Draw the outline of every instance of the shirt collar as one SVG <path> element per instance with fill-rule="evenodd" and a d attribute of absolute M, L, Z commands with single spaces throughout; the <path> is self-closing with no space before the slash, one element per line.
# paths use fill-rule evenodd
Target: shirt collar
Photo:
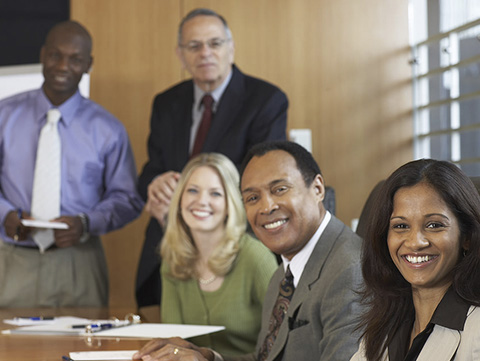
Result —
<path fill-rule="evenodd" d="M 214 100 L 213 110 L 215 111 L 218 103 L 219 101 L 230 81 L 232 76 L 233 71 L 230 71 L 223 83 L 211 92 L 210 93 Z M 198 109 L 201 105 L 201 101 L 206 92 L 202 90 L 199 86 L 194 83 L 194 109 Z"/>
<path fill-rule="evenodd" d="M 285 272 L 289 265 L 294 278 L 294 286 L 297 287 L 299 281 L 302 275 L 304 269 L 316 245 L 328 224 L 331 218 L 331 215 L 329 211 L 327 211 L 321 223 L 314 234 L 305 246 L 290 260 L 289 260 L 282 255 L 283 265 Z"/>
<path fill-rule="evenodd" d="M 73 95 L 58 107 L 62 115 L 62 119 L 64 123 L 68 126 L 73 121 L 75 113 L 80 105 L 83 98 L 79 91 L 80 90 L 77 90 L 74 95 Z"/>
<path fill-rule="evenodd" d="M 49 110 L 54 107 L 49 100 L 45 94 L 43 90 L 43 88 L 41 88 L 37 90 L 38 97 L 37 95 L 35 99 L 36 104 L 35 109 L 35 119 L 36 121 L 41 122 L 46 119 L 46 115 L 48 111 Z"/>
<path fill-rule="evenodd" d="M 36 119 L 40 121 L 46 118 L 47 111 L 53 108 L 58 108 L 62 115 L 61 119 L 67 126 L 73 121 L 75 113 L 80 105 L 83 98 L 78 89 L 73 95 L 59 106 L 56 107 L 53 105 L 45 94 L 42 87 L 39 91 L 40 93 L 37 99 L 37 104 Z"/>
<path fill-rule="evenodd" d="M 463 300 L 454 290 L 452 287 L 450 287 L 437 307 L 430 322 L 453 330 L 463 331 L 470 305 Z"/>

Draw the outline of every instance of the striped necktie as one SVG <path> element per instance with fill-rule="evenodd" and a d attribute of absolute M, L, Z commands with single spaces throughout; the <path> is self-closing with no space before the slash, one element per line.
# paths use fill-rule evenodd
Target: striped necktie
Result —
<path fill-rule="evenodd" d="M 294 280 L 293 276 L 288 265 L 285 275 L 285 277 L 280 284 L 277 300 L 273 308 L 269 324 L 269 330 L 263 343 L 259 351 L 258 360 L 263 361 L 267 359 L 268 355 L 272 348 L 281 325 L 287 312 L 291 300 L 295 289 L 293 280 Z"/>

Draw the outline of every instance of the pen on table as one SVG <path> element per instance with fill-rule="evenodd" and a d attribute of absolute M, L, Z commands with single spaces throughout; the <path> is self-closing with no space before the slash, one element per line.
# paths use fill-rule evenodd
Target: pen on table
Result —
<path fill-rule="evenodd" d="M 71 328 L 75 329 L 79 329 L 84 328 L 90 326 L 91 328 L 95 328 L 97 330 L 102 330 L 116 327 L 120 327 L 120 325 L 116 325 L 111 323 L 93 323 L 91 324 L 76 324 L 71 326 Z"/>
<path fill-rule="evenodd" d="M 67 356 L 62 356 L 62 360 L 65 361 L 74 361 L 74 360 Z"/>
<path fill-rule="evenodd" d="M 72 325 L 71 328 L 74 329 L 81 329 L 86 327 L 90 325 L 88 324 L 74 324 L 76 325 Z"/>
<path fill-rule="evenodd" d="M 21 225 L 17 226 L 15 236 L 14 234 L 14 238 L 13 236 L 14 241 L 18 241 L 20 232 L 20 226 Z M 19 220 L 23 219 L 22 218 L 22 210 L 23 209 L 19 208 L 17 210 L 17 215 Z"/>
<path fill-rule="evenodd" d="M 36 317 L 15 317 L 14 320 L 24 320 L 37 321 L 54 320 L 54 317 L 34 316 Z"/>
<path fill-rule="evenodd" d="M 76 324 L 71 326 L 72 329 L 80 329 L 85 328 L 85 332 L 88 333 L 94 333 L 96 332 L 114 328 L 118 328 L 131 325 L 131 323 L 93 323 L 89 324 Z"/>

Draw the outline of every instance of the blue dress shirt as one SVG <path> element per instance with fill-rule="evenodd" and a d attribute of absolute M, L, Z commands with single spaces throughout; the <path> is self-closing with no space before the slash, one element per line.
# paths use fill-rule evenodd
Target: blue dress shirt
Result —
<path fill-rule="evenodd" d="M 134 219 L 140 214 L 143 203 L 136 190 L 136 166 L 125 128 L 115 117 L 95 102 L 85 98 L 78 92 L 58 107 L 62 115 L 58 127 L 61 140 L 62 153 L 61 168 L 61 216 L 74 216 L 84 212 L 89 218 L 89 232 L 94 235 L 100 235 L 121 227 Z M 7 242 L 14 242 L 5 233 L 3 225 L 6 216 L 11 210 L 20 209 L 30 213 L 34 170 L 39 133 L 46 121 L 46 112 L 53 107 L 41 88 L 19 94 L 0 101 L 0 237 Z M 26 246 L 34 246 L 33 239 L 21 243 Z"/>

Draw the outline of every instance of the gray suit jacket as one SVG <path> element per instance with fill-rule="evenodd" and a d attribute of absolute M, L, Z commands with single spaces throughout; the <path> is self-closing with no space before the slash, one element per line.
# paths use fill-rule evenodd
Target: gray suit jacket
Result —
<path fill-rule="evenodd" d="M 473 361 L 480 360 L 480 308 L 472 306 L 470 307 L 463 331 L 459 331 L 447 328 L 437 325 L 434 326 L 432 333 L 427 340 L 417 360 L 418 361 Z M 366 361 L 362 344 L 358 352 L 352 357 L 351 361 Z M 388 361 L 388 349 L 383 356 L 383 361 Z"/>
<path fill-rule="evenodd" d="M 277 338 L 267 360 L 304 361 L 347 361 L 357 351 L 359 334 L 354 331 L 361 307 L 355 290 L 363 283 L 360 264 L 361 252 L 361 239 L 333 215 L 307 263 L 292 299 L 287 313 L 279 331 Z M 278 294 L 279 285 L 284 276 L 283 266 L 280 266 L 270 282 L 263 306 L 262 325 L 257 342 L 257 352 L 267 333 L 270 316 Z M 257 355 L 250 355 L 242 358 L 232 358 L 224 357 L 225 360 L 255 360 Z"/>

